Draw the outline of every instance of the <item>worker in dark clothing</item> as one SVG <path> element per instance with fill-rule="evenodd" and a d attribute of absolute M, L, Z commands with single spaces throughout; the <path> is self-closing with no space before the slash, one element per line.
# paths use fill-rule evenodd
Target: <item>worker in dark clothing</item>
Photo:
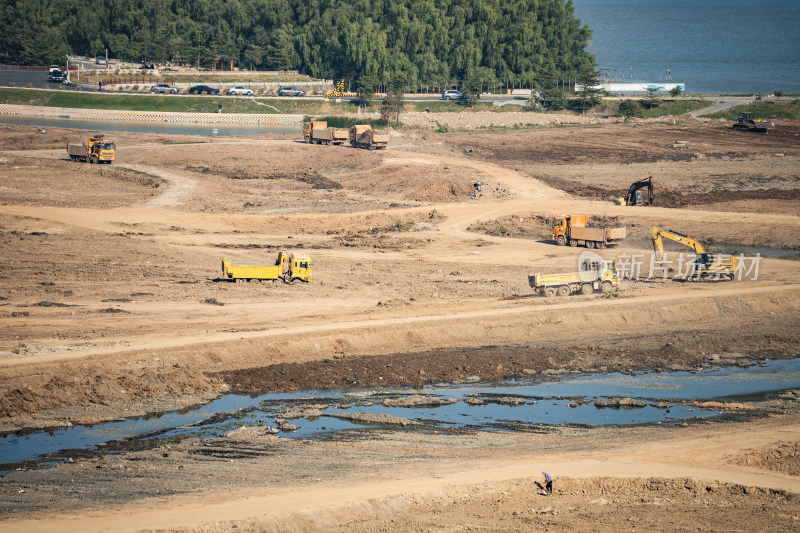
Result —
<path fill-rule="evenodd" d="M 553 492 L 552 483 L 553 485 L 553 480 L 551 476 L 546 472 L 542 472 L 545 478 L 546 483 L 545 488 L 547 493 L 551 493 Z"/>

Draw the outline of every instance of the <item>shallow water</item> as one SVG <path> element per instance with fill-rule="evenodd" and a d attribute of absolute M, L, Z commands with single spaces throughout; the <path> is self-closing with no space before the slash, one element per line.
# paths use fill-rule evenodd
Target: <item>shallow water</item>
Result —
<path fill-rule="evenodd" d="M 238 126 L 222 124 L 179 124 L 147 122 L 106 121 L 84 120 L 65 118 L 58 118 L 7 116 L 0 116 L 0 123 L 45 127 L 56 127 L 102 131 L 151 132 L 166 134 L 213 135 L 234 136 L 264 134 L 297 134 L 302 132 L 302 125 L 298 124 L 274 125 L 244 125 Z"/>
<path fill-rule="evenodd" d="M 476 384 L 363 391 L 306 391 L 253 396 L 227 395 L 197 409 L 87 427 L 77 426 L 67 429 L 23 435 L 10 435 L 0 439 L 0 464 L 31 460 L 46 454 L 69 449 L 90 449 L 107 442 L 135 438 L 164 438 L 186 435 L 205 437 L 221 435 L 242 425 L 272 425 L 282 409 L 308 404 L 330 404 L 319 419 L 289 419 L 299 430 L 279 433 L 282 437 L 325 439 L 347 431 L 376 426 L 341 420 L 324 415 L 330 413 L 354 412 L 392 415 L 420 422 L 423 430 L 462 428 L 489 430 L 523 430 L 534 425 L 621 425 L 657 423 L 667 424 L 722 415 L 719 411 L 706 410 L 675 404 L 675 400 L 698 400 L 723 399 L 743 395 L 757 395 L 780 390 L 800 387 L 800 359 L 767 362 L 748 368 L 712 368 L 698 372 L 645 373 L 635 375 L 609 374 L 574 377 L 563 376 L 547 382 L 508 382 L 500 384 Z M 483 405 L 471 406 L 462 401 L 447 406 L 415 408 L 385 407 L 380 402 L 387 397 L 395 398 L 417 394 L 462 400 L 471 396 L 488 402 Z M 590 403 L 574 407 L 568 405 L 575 399 L 605 399 L 612 397 L 631 397 L 647 402 L 647 407 L 629 409 L 599 408 Z M 524 398 L 524 405 L 514 406 L 491 403 L 495 398 L 508 396 Z M 653 401 L 670 401 L 669 409 L 653 407 Z"/>

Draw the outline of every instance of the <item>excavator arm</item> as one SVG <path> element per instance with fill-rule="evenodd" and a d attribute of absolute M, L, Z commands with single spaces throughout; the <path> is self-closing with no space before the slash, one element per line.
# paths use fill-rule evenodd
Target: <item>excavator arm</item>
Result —
<path fill-rule="evenodd" d="M 646 187 L 648 190 L 648 194 L 647 198 L 643 200 L 642 205 L 652 205 L 654 200 L 654 184 L 652 176 L 651 176 L 646 179 L 635 182 L 631 185 L 625 197 L 625 205 L 631 206 L 635 204 L 635 192 Z"/>
<path fill-rule="evenodd" d="M 697 255 L 705 254 L 705 250 L 701 243 L 692 238 L 665 228 L 658 226 L 653 226 L 652 231 L 652 239 L 654 250 L 659 256 L 663 256 L 663 244 L 662 239 L 665 238 L 692 248 Z"/>

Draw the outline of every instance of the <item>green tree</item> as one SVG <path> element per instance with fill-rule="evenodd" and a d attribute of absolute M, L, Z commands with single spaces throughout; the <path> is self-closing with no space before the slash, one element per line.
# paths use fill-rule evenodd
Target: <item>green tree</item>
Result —
<path fill-rule="evenodd" d="M 394 123 L 398 123 L 400 114 L 403 110 L 405 102 L 403 91 L 396 88 L 394 84 L 390 84 L 387 88 L 386 95 L 380 113 L 382 121 L 388 124 Z"/>
<path fill-rule="evenodd" d="M 645 97 L 644 102 L 644 106 L 648 109 L 652 109 L 658 107 L 660 103 L 660 98 L 661 96 L 659 87 L 648 87 L 646 89 L 648 94 Z"/>
<path fill-rule="evenodd" d="M 682 87 L 678 86 L 676 86 L 671 89 L 670 89 L 669 93 L 671 97 L 676 98 L 681 95 L 683 91 Z"/>
<path fill-rule="evenodd" d="M 56 64 L 60 64 L 64 62 L 68 54 L 69 50 L 59 30 L 55 28 L 43 28 L 34 39 L 26 39 L 22 52 L 22 58 L 27 63 L 37 65 Z"/>
<path fill-rule="evenodd" d="M 364 109 L 370 106 L 375 92 L 376 79 L 371 76 L 363 76 L 358 80 L 357 89 L 357 95 L 359 106 L 359 108 Z"/>
<path fill-rule="evenodd" d="M 634 117 L 642 117 L 642 110 L 640 105 L 634 100 L 627 99 L 621 101 L 618 108 L 617 115 L 622 117 L 626 119 Z"/>
<path fill-rule="evenodd" d="M 600 74 L 596 69 L 594 62 L 581 68 L 576 78 L 576 84 L 581 85 L 578 91 L 581 104 L 582 111 L 585 112 L 587 108 L 595 105 L 600 102 L 600 97 L 603 93 L 603 89 L 600 86 Z"/>
<path fill-rule="evenodd" d="M 482 85 L 479 78 L 475 77 L 470 77 L 464 81 L 461 90 L 465 97 L 464 104 L 472 108 L 477 102 L 480 97 L 481 89 Z"/>
<path fill-rule="evenodd" d="M 262 48 L 259 46 L 251 44 L 252 45 L 248 45 L 244 52 L 244 58 L 246 62 L 250 65 L 251 70 L 255 69 L 255 67 L 260 65 L 264 54 Z"/>

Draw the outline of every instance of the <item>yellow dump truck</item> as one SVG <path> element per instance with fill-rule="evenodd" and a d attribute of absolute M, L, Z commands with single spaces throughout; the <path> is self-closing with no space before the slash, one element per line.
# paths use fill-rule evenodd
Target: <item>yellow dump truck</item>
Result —
<path fill-rule="evenodd" d="M 309 143 L 342 145 L 349 140 L 349 130 L 342 128 L 327 127 L 327 121 L 315 121 L 308 123 L 304 123 L 304 140 Z"/>
<path fill-rule="evenodd" d="M 626 227 L 612 228 L 596 228 L 587 226 L 588 216 L 585 214 L 554 217 L 552 235 L 557 244 L 574 246 L 583 245 L 589 248 L 603 248 L 617 244 L 626 237 Z"/>
<path fill-rule="evenodd" d="M 377 149 L 384 149 L 388 144 L 389 138 L 389 134 L 379 134 L 373 130 L 370 125 L 355 125 L 350 130 L 349 138 L 350 144 L 354 147 L 365 148 L 370 150 Z"/>
<path fill-rule="evenodd" d="M 114 160 L 116 147 L 114 143 L 101 134 L 97 134 L 88 139 L 88 141 L 82 144 L 74 143 L 67 143 L 67 152 L 70 158 L 74 161 L 80 161 L 92 163 L 105 163 L 109 164 Z"/>
<path fill-rule="evenodd" d="M 546 275 L 536 274 L 528 276 L 529 285 L 538 293 L 547 297 L 571 295 L 578 292 L 585 295 L 591 294 L 597 291 L 607 293 L 619 286 L 619 275 L 614 262 L 602 260 L 598 257 L 584 259 L 580 266 L 580 272 L 573 273 Z"/>
<path fill-rule="evenodd" d="M 285 251 L 281 250 L 274 265 L 270 266 L 235 265 L 223 256 L 222 261 L 222 268 L 223 278 L 234 280 L 272 282 L 280 280 L 287 284 L 297 280 L 309 282 L 311 277 L 311 266 L 310 259 L 304 255 L 287 255 Z"/>

